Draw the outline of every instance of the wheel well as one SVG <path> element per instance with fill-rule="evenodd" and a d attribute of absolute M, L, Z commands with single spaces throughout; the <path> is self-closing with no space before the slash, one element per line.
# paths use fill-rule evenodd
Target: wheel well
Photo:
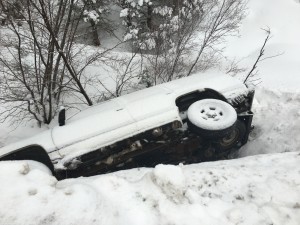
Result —
<path fill-rule="evenodd" d="M 180 96 L 176 99 L 176 105 L 178 108 L 180 112 L 185 111 L 186 111 L 191 104 L 199 100 L 211 98 L 209 99 L 216 99 L 221 100 L 227 102 L 227 100 L 223 95 L 218 92 L 214 90 L 209 88 L 206 88 L 202 91 L 197 90 L 184 95 Z"/>
<path fill-rule="evenodd" d="M 32 145 L 17 150 L 10 154 L 5 156 L 0 159 L 1 161 L 6 160 L 32 160 L 37 161 L 44 164 L 45 165 L 54 173 L 54 167 L 48 155 L 44 149 L 41 146 L 37 145 Z"/>

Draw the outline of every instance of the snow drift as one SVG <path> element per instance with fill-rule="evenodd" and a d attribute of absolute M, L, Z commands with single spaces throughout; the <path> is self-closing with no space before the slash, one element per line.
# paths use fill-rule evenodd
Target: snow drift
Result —
<path fill-rule="evenodd" d="M 300 162 L 300 153 L 275 153 L 266 157 L 262 155 L 235 160 L 206 163 L 184 166 L 159 165 L 152 169 L 136 169 L 87 178 L 68 179 L 59 182 L 44 169 L 26 162 L 1 162 L 0 167 L 0 200 L 1 204 L 0 213 L 0 224 L 75 224 L 94 224 L 117 225 L 122 224 L 141 225 L 145 224 L 150 225 L 166 224 L 191 225 L 215 225 L 247 224 L 252 225 L 275 224 L 298 225 L 300 220 L 300 171 L 298 166 Z"/>

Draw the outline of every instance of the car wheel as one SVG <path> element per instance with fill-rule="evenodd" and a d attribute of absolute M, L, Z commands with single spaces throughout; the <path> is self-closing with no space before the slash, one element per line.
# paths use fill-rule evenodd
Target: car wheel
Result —
<path fill-rule="evenodd" d="M 187 115 L 188 119 L 188 125 L 191 131 L 195 132 L 200 135 L 209 138 L 218 138 L 223 137 L 229 135 L 233 131 L 235 124 L 237 120 L 237 114 L 234 108 L 229 104 L 223 101 L 214 99 L 203 99 L 205 100 L 200 100 L 192 104 L 188 109 Z"/>
<path fill-rule="evenodd" d="M 221 138 L 217 141 L 217 148 L 219 152 L 223 152 L 227 150 L 229 150 L 235 147 L 240 143 L 241 143 L 243 138 L 244 138 L 246 131 L 246 127 L 244 123 L 239 120 L 237 120 L 233 129 L 229 134 Z"/>

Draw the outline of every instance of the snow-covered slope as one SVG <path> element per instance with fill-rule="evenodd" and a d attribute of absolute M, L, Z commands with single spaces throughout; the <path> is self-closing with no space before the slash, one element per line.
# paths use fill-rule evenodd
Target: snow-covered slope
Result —
<path fill-rule="evenodd" d="M 250 135 L 249 142 L 240 151 L 240 156 L 244 156 L 269 153 L 282 152 L 300 151 L 300 92 L 287 92 L 279 91 L 276 89 L 268 89 L 260 87 L 256 89 L 256 97 L 253 106 L 254 115 L 253 124 L 256 127 Z"/>
<path fill-rule="evenodd" d="M 70 224 L 74 225 L 89 224 L 118 225 L 122 224 L 139 225 L 157 225 L 162 224 L 185 225 L 233 225 L 237 224 L 254 225 L 299 225 L 300 215 L 300 153 L 285 153 L 266 156 L 260 155 L 236 160 L 197 164 L 188 166 L 181 166 L 159 165 L 152 169 L 146 169 L 123 171 L 111 174 L 85 178 L 70 179 L 58 182 L 44 170 L 31 166 L 24 162 L 4 162 L 0 164 L 0 204 L 0 224 L 58 224 Z"/>
<path fill-rule="evenodd" d="M 299 55 L 300 47 L 300 2 L 297 0 L 250 0 L 248 3 L 248 11 L 249 13 L 242 23 L 241 30 L 239 38 L 235 37 L 230 38 L 225 55 L 238 60 L 242 59 L 240 63 L 241 67 L 250 67 L 255 61 L 265 38 L 267 34 L 261 29 L 270 29 L 272 38 L 267 44 L 264 57 L 271 57 L 279 54 L 279 56 L 262 61 L 258 67 L 260 76 L 262 80 L 261 85 L 268 88 L 276 88 L 285 91 L 292 91 L 300 92 L 300 59 Z"/>
<path fill-rule="evenodd" d="M 279 152 L 300 151 L 300 59 L 299 55 L 300 47 L 300 8 L 300 2 L 297 0 L 250 0 L 248 4 L 249 12 L 241 27 L 241 37 L 230 39 L 226 53 L 230 57 L 235 57 L 238 59 L 245 57 L 240 63 L 240 66 L 249 68 L 255 61 L 259 53 L 260 48 L 266 35 L 261 28 L 265 29 L 270 28 L 272 36 L 266 47 L 264 57 L 271 57 L 279 54 L 279 56 L 261 61 L 258 66 L 258 76 L 262 81 L 256 88 L 256 94 L 253 109 L 255 115 L 253 123 L 255 127 L 254 131 L 251 135 L 249 143 L 242 149 L 240 155 L 243 156 L 265 153 Z"/>

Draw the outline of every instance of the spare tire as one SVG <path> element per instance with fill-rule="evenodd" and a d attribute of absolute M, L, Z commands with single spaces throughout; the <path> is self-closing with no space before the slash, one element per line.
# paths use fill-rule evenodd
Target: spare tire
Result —
<path fill-rule="evenodd" d="M 235 124 L 237 120 L 237 114 L 234 108 L 229 104 L 223 101 L 215 99 L 204 99 L 193 103 L 188 109 L 187 115 L 188 119 L 188 125 L 190 130 L 202 136 L 210 138 L 218 138 L 223 137 L 231 133 L 234 128 Z"/>

